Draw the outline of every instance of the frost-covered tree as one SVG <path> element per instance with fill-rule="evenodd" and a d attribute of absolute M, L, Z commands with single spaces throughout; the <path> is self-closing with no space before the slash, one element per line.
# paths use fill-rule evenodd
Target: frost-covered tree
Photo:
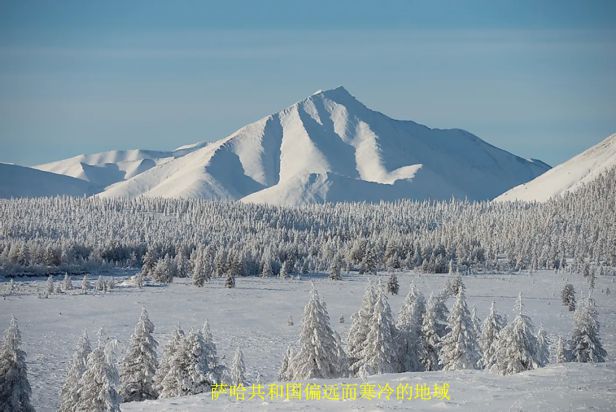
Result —
<path fill-rule="evenodd" d="M 498 343 L 494 358 L 494 363 L 489 370 L 503 375 L 512 374 L 540 367 L 541 363 L 537 355 L 538 344 L 531 319 L 524 312 L 521 292 L 520 293 L 514 309 L 516 316 L 510 323 L 501 330 L 498 337 Z"/>
<path fill-rule="evenodd" d="M 419 371 L 423 370 L 423 366 L 420 357 L 422 350 L 422 337 L 421 330 L 423 321 L 423 317 L 426 310 L 424 297 L 412 283 L 399 314 L 396 326 L 398 333 L 396 339 L 398 346 L 399 372 L 414 371 Z"/>
<path fill-rule="evenodd" d="M 103 339 L 99 332 L 99 341 L 97 347 L 88 355 L 86 369 L 82 376 L 80 384 L 79 399 L 76 410 L 81 411 L 102 411 L 119 412 L 122 399 L 117 390 L 117 386 L 119 383 L 119 375 L 113 359 L 114 342 Z"/>
<path fill-rule="evenodd" d="M 574 315 L 574 326 L 570 342 L 571 352 L 571 360 L 577 362 L 592 362 L 590 363 L 605 362 L 607 353 L 603 347 L 600 338 L 600 326 L 598 318 L 598 314 L 594 300 L 589 296 L 583 304 L 579 306 Z"/>
<path fill-rule="evenodd" d="M 569 311 L 575 311 L 576 307 L 575 291 L 572 284 L 566 284 L 563 288 L 561 293 L 561 297 L 563 305 L 568 307 Z"/>
<path fill-rule="evenodd" d="M 395 338 L 397 333 L 389 304 L 383 288 L 380 285 L 376 290 L 372 316 L 370 320 L 363 353 L 363 362 L 360 373 L 370 375 L 397 372 L 399 368 Z"/>
<path fill-rule="evenodd" d="M 547 334 L 544 329 L 540 327 L 537 332 L 537 357 L 539 366 L 544 366 L 548 364 L 550 355 L 549 350 L 550 343 Z"/>
<path fill-rule="evenodd" d="M 345 375 L 346 371 L 341 370 L 341 363 L 340 355 L 342 351 L 331 327 L 328 313 L 325 305 L 321 300 L 313 283 L 308 302 L 305 307 L 297 350 L 294 351 L 293 357 L 289 360 L 288 373 L 292 380 L 301 380 L 315 378 L 333 378 Z"/>
<path fill-rule="evenodd" d="M 330 267 L 330 274 L 329 278 L 333 280 L 342 280 L 341 274 L 342 266 L 342 260 L 341 255 L 337 254 L 334 258 Z"/>
<path fill-rule="evenodd" d="M 364 363 L 364 358 L 363 353 L 365 346 L 366 337 L 369 331 L 376 297 L 375 285 L 370 281 L 364 294 L 360 309 L 352 317 L 351 325 L 348 334 L 347 343 L 349 363 L 352 375 L 357 375 Z"/>
<path fill-rule="evenodd" d="M 444 370 L 473 369 L 477 369 L 481 355 L 477 339 L 476 330 L 466 303 L 464 289 L 460 287 L 456 296 L 456 300 L 448 317 L 448 333 L 442 338 L 439 356 L 439 360 Z"/>
<path fill-rule="evenodd" d="M 49 294 L 53 294 L 55 292 L 55 288 L 54 279 L 52 275 L 50 275 L 47 280 L 47 291 Z"/>
<path fill-rule="evenodd" d="M 87 274 L 85 274 L 82 280 L 81 285 L 81 289 L 84 294 L 86 294 L 89 289 L 91 289 L 91 285 Z"/>
<path fill-rule="evenodd" d="M 278 372 L 278 379 L 282 381 L 286 381 L 291 380 L 292 374 L 289 369 L 289 363 L 293 356 L 293 351 L 290 345 L 285 352 L 281 365 Z"/>
<path fill-rule="evenodd" d="M 217 352 L 217 347 L 214 341 L 213 335 L 210 328 L 209 323 L 206 318 L 201 330 L 204 342 L 204 348 L 208 369 L 209 375 L 214 382 L 220 382 L 225 371 L 225 366 L 220 363 Z"/>
<path fill-rule="evenodd" d="M 477 314 L 477 309 L 474 305 L 471 311 L 471 319 L 473 327 L 475 331 L 476 336 L 479 337 L 481 334 L 481 322 Z"/>
<path fill-rule="evenodd" d="M 195 250 L 192 259 L 192 281 L 195 286 L 200 287 L 204 286 L 205 282 L 209 281 L 213 269 L 208 257 L 205 248 L 200 247 Z"/>
<path fill-rule="evenodd" d="M 268 278 L 273 276 L 273 270 L 271 262 L 272 261 L 268 258 L 269 259 L 264 259 L 262 266 L 262 270 L 260 276 L 264 278 Z"/>
<path fill-rule="evenodd" d="M 152 335 L 154 331 L 154 325 L 149 319 L 147 311 L 143 307 L 140 317 L 133 333 L 130 339 L 129 347 L 122 363 L 120 379 L 120 393 L 125 402 L 141 401 L 149 399 L 156 399 L 158 395 L 155 388 L 154 379 L 155 374 L 158 367 L 158 362 L 156 350 L 158 343 Z"/>
<path fill-rule="evenodd" d="M 59 412 L 72 412 L 76 410 L 79 401 L 80 381 L 86 369 L 88 355 L 92 352 L 91 345 L 85 330 L 77 344 L 70 363 L 65 381 L 60 392 L 60 401 Z"/>
<path fill-rule="evenodd" d="M 498 343 L 498 336 L 500 332 L 505 325 L 505 321 L 503 317 L 495 311 L 495 302 L 493 301 L 488 315 L 481 326 L 481 334 L 479 340 L 480 347 L 482 353 L 481 366 L 488 369 L 492 366 L 495 361 L 494 357 Z"/>
<path fill-rule="evenodd" d="M 558 363 L 564 363 L 569 361 L 569 355 L 568 351 L 566 347 L 565 341 L 562 336 L 559 336 L 557 342 L 555 352 L 555 362 Z"/>
<path fill-rule="evenodd" d="M 388 293 L 392 294 L 393 295 L 397 295 L 399 291 L 399 285 L 397 277 L 393 272 L 388 279 L 387 288 Z"/>
<path fill-rule="evenodd" d="M 4 338 L 0 350 L 0 410 L 9 412 L 26 412 L 35 411 L 30 402 L 31 388 L 27 377 L 26 354 L 20 347 L 21 343 L 21 336 L 16 319 L 12 316 L 7 329 L 4 334 Z"/>
<path fill-rule="evenodd" d="M 230 371 L 231 385 L 246 385 L 247 381 L 245 375 L 246 375 L 246 371 L 243 354 L 240 348 L 238 347 L 234 355 Z"/>
<path fill-rule="evenodd" d="M 287 279 L 289 276 L 289 270 L 287 261 L 285 260 L 282 264 L 282 265 L 279 272 L 279 277 L 283 279 Z"/>
<path fill-rule="evenodd" d="M 156 281 L 160 283 L 171 283 L 173 280 L 173 278 L 176 274 L 177 268 L 175 267 L 175 263 L 171 257 L 167 254 L 164 258 L 158 260 L 155 265 L 151 272 L 151 277 Z"/>
<path fill-rule="evenodd" d="M 73 289 L 72 281 L 67 272 L 64 277 L 63 284 L 63 288 L 65 292 Z"/>
<path fill-rule="evenodd" d="M 136 286 L 140 289 L 142 289 L 144 286 L 145 278 L 144 280 L 144 275 L 142 271 L 139 271 L 134 277 L 134 282 Z"/>
<path fill-rule="evenodd" d="M 204 340 L 201 331 L 192 331 L 183 339 L 182 339 L 176 350 L 172 355 L 169 361 L 169 369 L 162 381 L 162 387 L 160 394 L 160 398 L 166 398 L 197 394 L 205 392 L 211 389 L 212 385 L 220 382 L 215 382 L 210 375 L 207 360 Z"/>
<path fill-rule="evenodd" d="M 436 297 L 431 294 L 422 321 L 421 332 L 422 340 L 421 345 L 420 360 L 424 370 L 429 371 L 440 370 L 439 356 L 441 340 L 445 333 L 441 337 L 441 329 L 444 329 L 442 324 L 443 311 L 442 313 L 443 304 L 440 298 Z"/>
<path fill-rule="evenodd" d="M 100 274 L 95 284 L 95 289 L 98 291 L 103 291 L 105 287 L 105 283 L 102 276 Z"/>
<path fill-rule="evenodd" d="M 161 360 L 161 361 L 154 377 L 154 389 L 159 395 L 162 390 L 162 383 L 170 369 L 170 363 L 173 356 L 178 352 L 183 340 L 185 339 L 185 333 L 178 325 L 174 331 L 173 335 L 169 341 L 165 346 Z"/>
<path fill-rule="evenodd" d="M 234 288 L 236 283 L 234 274 L 232 272 L 228 272 L 225 281 L 225 287 L 228 288 Z"/>

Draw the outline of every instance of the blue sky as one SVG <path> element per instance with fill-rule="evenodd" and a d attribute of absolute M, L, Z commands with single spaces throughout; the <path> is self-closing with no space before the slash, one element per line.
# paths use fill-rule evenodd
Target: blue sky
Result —
<path fill-rule="evenodd" d="M 221 138 L 245 124 L 287 106 L 318 90 L 343 85 L 366 105 L 395 118 L 408 119 L 439 128 L 456 127 L 466 129 L 493 144 L 522 156 L 539 158 L 555 165 L 616 131 L 616 1 L 359 1 L 172 1 L 0 1 L 0 161 L 31 165 L 87 152 L 134 148 L 169 149 L 192 142 Z"/>

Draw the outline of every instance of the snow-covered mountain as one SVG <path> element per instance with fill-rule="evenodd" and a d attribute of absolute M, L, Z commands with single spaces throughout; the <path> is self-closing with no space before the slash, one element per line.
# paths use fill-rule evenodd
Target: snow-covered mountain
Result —
<path fill-rule="evenodd" d="M 527 183 L 515 187 L 495 199 L 495 201 L 532 201 L 543 202 L 561 194 L 574 191 L 586 183 L 590 182 L 609 169 L 616 167 L 616 133 L 601 142 Z"/>
<path fill-rule="evenodd" d="M 96 188 L 92 184 L 76 178 L 56 174 L 35 169 L 11 164 L 0 163 L 0 198 L 34 197 L 64 195 L 77 196 L 90 195 L 96 192 Z"/>
<path fill-rule="evenodd" d="M 127 180 L 117 181 L 98 196 L 105 197 L 134 197 L 138 196 L 225 199 L 284 205 L 331 201 L 374 201 L 406 198 L 425 199 L 447 199 L 452 196 L 477 200 L 491 199 L 512 187 L 528 181 L 548 170 L 549 166 L 541 162 L 526 160 L 488 144 L 474 135 L 459 129 L 432 129 L 411 121 L 394 120 L 363 105 L 340 86 L 334 90 L 321 91 L 279 112 L 263 118 L 240 129 L 227 137 L 203 147 L 186 146 L 189 153 L 165 160 Z"/>
<path fill-rule="evenodd" d="M 205 141 L 179 147 L 172 151 L 136 150 L 114 150 L 87 155 L 83 154 L 66 159 L 34 166 L 36 169 L 64 175 L 87 181 L 103 189 L 105 187 L 117 182 L 129 179 L 158 165 L 196 150 L 205 146 Z"/>

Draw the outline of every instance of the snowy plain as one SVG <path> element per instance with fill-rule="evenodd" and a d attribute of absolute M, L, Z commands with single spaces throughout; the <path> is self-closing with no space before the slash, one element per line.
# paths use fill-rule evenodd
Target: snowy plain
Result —
<path fill-rule="evenodd" d="M 97 330 L 102 327 L 106 334 L 119 339 L 121 352 L 125 348 L 142 306 L 146 307 L 156 327 L 155 336 L 159 343 L 159 354 L 178 323 L 185 331 L 201 327 L 205 319 L 209 320 L 222 362 L 228 364 L 238 344 L 244 352 L 249 381 L 254 380 L 258 371 L 263 386 L 275 381 L 285 349 L 298 338 L 303 310 L 313 280 L 327 306 L 332 326 L 345 341 L 352 315 L 359 307 L 364 290 L 373 275 L 345 274 L 343 281 L 331 281 L 324 275 L 306 275 L 300 279 L 237 278 L 237 288 L 225 289 L 222 279 L 214 279 L 202 288 L 193 287 L 188 280 L 179 279 L 167 286 L 119 287 L 106 294 L 91 292 L 85 296 L 76 290 L 71 294 L 50 295 L 48 299 L 39 299 L 37 291 L 44 288 L 46 279 L 15 279 L 20 293 L 16 296 L 7 296 L 0 300 L 0 328 L 5 329 L 12 313 L 18 318 L 26 353 L 33 404 L 38 411 L 52 411 L 57 407 L 59 389 L 63 381 L 73 348 L 83 330 L 87 329 L 91 339 L 95 342 Z M 505 377 L 483 371 L 421 372 L 367 377 L 368 382 L 395 385 L 402 383 L 450 384 L 450 401 L 430 400 L 398 401 L 394 400 L 318 401 L 234 401 L 223 395 L 216 401 L 208 394 L 172 399 L 123 404 L 122 409 L 127 411 L 246 410 L 430 410 L 553 410 L 616 410 L 616 277 L 604 276 L 598 278 L 594 294 L 601 324 L 601 338 L 608 355 L 606 364 L 552 364 L 545 368 Z M 483 274 L 464 277 L 469 308 L 476 306 L 478 315 L 482 321 L 494 299 L 498 311 L 512 320 L 512 309 L 518 292 L 522 292 L 526 311 L 537 328 L 542 325 L 553 340 L 558 335 L 569 337 L 572 327 L 572 314 L 561 304 L 560 291 L 565 283 L 573 283 L 579 302 L 588 292 L 587 282 L 580 275 L 540 271 L 532 274 Z M 404 272 L 397 275 L 401 286 L 399 295 L 388 298 L 395 317 L 412 280 L 425 296 L 442 291 L 449 275 L 423 274 Z M 316 383 L 361 383 L 361 379 L 338 379 Z M 287 322 L 290 314 L 295 322 L 292 327 Z M 74 278 L 75 288 L 81 279 Z M 387 274 L 378 275 L 386 281 Z M 608 287 L 612 294 L 603 293 Z"/>

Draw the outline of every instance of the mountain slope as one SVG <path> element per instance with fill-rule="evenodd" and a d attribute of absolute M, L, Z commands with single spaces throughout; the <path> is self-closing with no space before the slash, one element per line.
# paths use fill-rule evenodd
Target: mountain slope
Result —
<path fill-rule="evenodd" d="M 101 188 L 101 189 L 114 183 L 131 178 L 158 165 L 196 150 L 206 145 L 201 142 L 190 145 L 182 146 L 173 151 L 133 150 L 116 150 L 86 155 L 84 154 L 62 160 L 34 166 L 34 168 L 41 170 L 64 175 L 87 181 Z"/>
<path fill-rule="evenodd" d="M 291 205 L 314 202 L 357 200 L 374 201 L 406 198 L 431 199 L 447 199 L 453 196 L 479 200 L 491 199 L 509 188 L 534 178 L 550 168 L 541 162 L 525 160 L 488 144 L 470 133 L 457 129 L 445 130 L 429 128 L 411 121 L 394 120 L 363 105 L 343 88 L 339 88 L 317 93 L 279 112 L 263 118 L 240 129 L 227 137 L 180 157 L 158 165 L 130 179 L 112 185 L 99 195 L 103 197 L 155 196 L 160 197 L 201 197 L 211 199 L 241 199 L 245 201 Z"/>
<path fill-rule="evenodd" d="M 74 178 L 43 171 L 27 167 L 10 164 L 0 163 L 0 198 L 31 197 L 63 195 L 78 196 L 95 194 L 95 189 L 90 183 Z"/>
<path fill-rule="evenodd" d="M 583 185 L 595 179 L 602 173 L 616 166 L 616 133 L 601 142 L 567 161 L 555 167 L 544 174 L 527 183 L 515 187 L 495 199 L 495 201 L 533 201 L 544 202 L 555 196 L 576 190 Z"/>

